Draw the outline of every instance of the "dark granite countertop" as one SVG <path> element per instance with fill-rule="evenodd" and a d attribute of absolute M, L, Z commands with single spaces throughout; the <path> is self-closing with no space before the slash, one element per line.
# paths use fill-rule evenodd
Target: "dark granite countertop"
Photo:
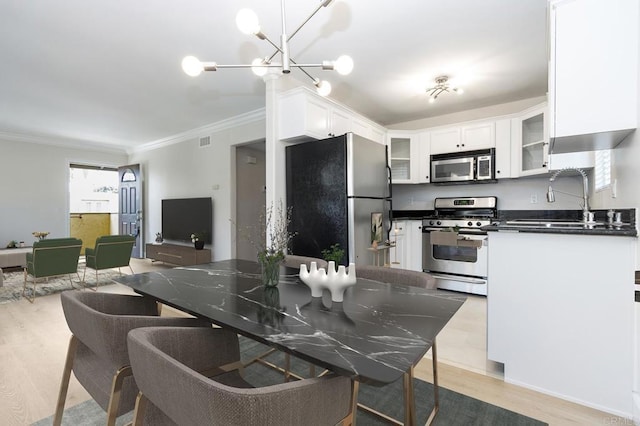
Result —
<path fill-rule="evenodd" d="M 637 237 L 637 231 L 635 227 L 631 227 L 627 225 L 618 228 L 610 227 L 603 225 L 598 225 L 591 227 L 585 227 L 581 229 L 577 228 L 560 228 L 546 227 L 519 225 L 515 225 L 497 224 L 491 225 L 481 228 L 490 232 L 516 232 L 529 233 L 552 234 L 567 234 L 616 236 Z"/>
<path fill-rule="evenodd" d="M 491 232 L 513 232 L 557 234 L 599 235 L 637 237 L 635 218 L 635 209 L 619 209 L 615 211 L 622 213 L 622 225 L 614 226 L 607 223 L 607 210 L 591 210 L 595 215 L 596 225 L 563 227 L 549 227 L 534 225 L 506 223 L 516 221 L 557 221 L 580 222 L 582 218 L 582 210 L 499 210 L 497 221 L 489 226 L 483 227 L 484 230 Z"/>

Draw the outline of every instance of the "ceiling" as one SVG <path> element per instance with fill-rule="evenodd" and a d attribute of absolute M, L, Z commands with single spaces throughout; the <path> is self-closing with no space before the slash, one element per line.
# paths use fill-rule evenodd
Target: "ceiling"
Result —
<path fill-rule="evenodd" d="M 265 41 L 243 34 L 235 27 L 235 15 L 241 7 L 250 7 L 259 15 L 263 33 L 278 44 L 281 32 L 281 13 L 279 0 L 59 0 L 9 0 L 0 5 L 0 137 L 30 137 L 42 140 L 88 143 L 128 150 L 264 107 L 264 82 L 247 69 L 221 69 L 192 78 L 183 73 L 179 64 L 186 54 L 222 64 L 250 63 L 253 58 L 271 55 L 276 50 Z M 330 6 L 319 11 L 290 42 L 291 57 L 299 63 L 318 63 L 348 53 L 356 63 L 352 74 L 343 77 L 335 72 L 307 69 L 312 75 L 329 80 L 334 88 L 330 97 L 383 125 L 387 125 L 543 95 L 547 91 L 546 0 L 335 0 Z M 288 35 L 319 5 L 319 0 L 290 0 L 286 5 L 286 26 Z M 445 74 L 458 81 L 465 91 L 464 95 L 443 94 L 431 105 L 424 89 L 433 85 L 435 77 Z M 294 69 L 290 75 L 312 87 L 309 78 Z"/>

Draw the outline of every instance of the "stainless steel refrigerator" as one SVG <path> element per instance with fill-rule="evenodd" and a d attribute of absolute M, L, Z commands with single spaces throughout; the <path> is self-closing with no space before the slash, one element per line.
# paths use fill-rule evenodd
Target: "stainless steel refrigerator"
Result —
<path fill-rule="evenodd" d="M 391 196 L 390 170 L 388 166 L 386 146 L 350 133 L 341 136 L 289 146 L 286 150 L 287 205 L 293 209 L 289 231 L 298 233 L 292 240 L 290 250 L 292 254 L 322 258 L 322 251 L 337 243 L 346 251 L 341 263 L 369 264 L 373 254 L 367 250 L 371 245 L 377 226 L 372 226 L 372 219 L 382 214 L 381 240 L 387 241 L 390 228 Z"/>

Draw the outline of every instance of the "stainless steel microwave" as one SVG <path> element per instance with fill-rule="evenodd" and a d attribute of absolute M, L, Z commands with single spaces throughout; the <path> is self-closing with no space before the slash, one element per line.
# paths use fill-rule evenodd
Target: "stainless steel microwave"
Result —
<path fill-rule="evenodd" d="M 495 180 L 495 172 L 494 168 L 495 160 L 495 149 L 490 149 L 432 155 L 430 159 L 431 169 L 431 183 L 467 183 L 489 181 Z"/>

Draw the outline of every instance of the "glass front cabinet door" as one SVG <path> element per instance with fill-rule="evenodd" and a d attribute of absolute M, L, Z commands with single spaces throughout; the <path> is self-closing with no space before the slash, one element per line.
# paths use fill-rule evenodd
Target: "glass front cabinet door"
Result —
<path fill-rule="evenodd" d="M 548 173 L 549 154 L 548 151 L 549 144 L 547 124 L 547 109 L 546 105 L 530 109 L 517 118 L 513 118 L 512 130 L 516 133 L 512 139 L 514 141 L 519 141 L 518 157 L 518 165 L 517 169 L 520 176 L 527 176 Z"/>

